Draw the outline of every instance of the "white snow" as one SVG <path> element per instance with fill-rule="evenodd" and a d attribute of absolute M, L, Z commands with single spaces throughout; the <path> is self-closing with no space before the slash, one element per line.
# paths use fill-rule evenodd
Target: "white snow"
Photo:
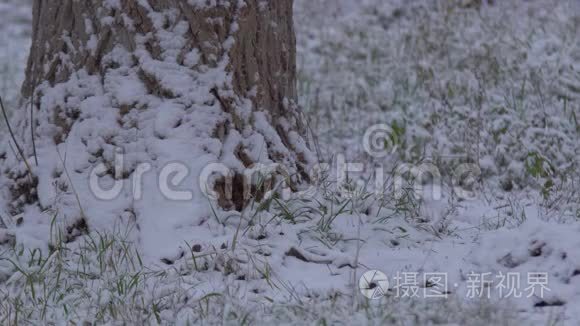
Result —
<path fill-rule="evenodd" d="M 142 48 L 150 35 L 141 37 L 133 54 L 118 46 L 104 60 L 112 66 L 102 79 L 78 70 L 66 83 L 38 87 L 44 93 L 36 119 L 40 122 L 35 131 L 39 167 L 33 166 L 40 205 L 25 205 L 22 222 L 10 212 L 8 173 L 22 175 L 17 182 L 26 183 L 26 165 L 11 151 L 6 133 L 2 133 L 2 165 L 0 208 L 0 299 L 25 298 L 31 323 L 81 321 L 114 323 L 96 318 L 112 305 L 121 307 L 118 319 L 138 323 L 186 324 L 190 322 L 239 323 L 246 311 L 255 324 L 335 323 L 340 324 L 378 324 L 395 319 L 392 324 L 546 324 L 556 319 L 561 325 L 577 325 L 580 317 L 580 257 L 579 130 L 579 75 L 578 6 L 571 0 L 548 5 L 542 1 L 499 1 L 476 10 L 423 1 L 298 1 L 296 5 L 300 102 L 310 119 L 309 128 L 318 138 L 320 159 L 332 163 L 327 176 L 315 190 L 255 204 L 242 212 L 225 212 L 203 194 L 198 177 L 210 163 L 219 163 L 239 173 L 246 169 L 233 150 L 242 143 L 252 161 L 271 164 L 265 146 L 283 152 L 286 148 L 265 112 L 252 112 L 249 101 L 240 99 L 235 115 L 252 125 L 244 131 L 232 131 L 222 140 L 213 137 L 216 127 L 232 120 L 209 90 L 217 86 L 230 96 L 231 77 L 225 71 L 227 57 L 214 67 L 202 67 L 197 49 L 185 54 L 183 67 L 177 62 L 188 27 L 174 12 L 152 13 L 163 54 L 154 59 Z M 416 273 L 420 281 L 430 273 L 445 273 L 450 294 L 444 301 L 396 298 L 392 287 L 384 301 L 368 302 L 358 293 L 358 279 L 366 270 L 380 270 L 392 278 L 402 273 Z M 395 198 L 391 172 L 402 163 L 427 163 L 437 164 L 443 176 L 442 199 Z M 529 285 L 529 273 L 548 273 L 546 297 L 501 298 L 497 276 L 515 272 L 522 277 L 518 290 L 524 291 Z M 382 123 L 398 133 L 395 153 L 385 158 L 375 158 L 364 151 L 362 137 L 368 127 Z M 458 199 L 450 180 L 457 163 L 474 163 L 483 171 L 471 200 Z M 50 299 L 49 314 L 43 317 L 31 295 L 27 275 L 40 276 L 35 289 L 63 287 L 63 300 Z M 60 248 L 49 250 L 48 245 L 58 245 L 54 230 L 72 225 L 80 216 L 87 219 L 90 234 Z M 18 139 L 22 139 L 29 162 L 33 162 L 27 109 L 13 112 Z M 0 48 L 0 66 L 14 57 L 20 76 L 12 84 L 21 82 L 27 38 L 20 37 L 17 48 Z M 472 273 L 491 274 L 489 301 L 469 298 Z M 365 170 L 347 175 L 356 189 L 336 184 L 338 155 L 350 162 L 363 164 Z M 121 182 L 119 193 L 113 200 L 97 199 L 89 181 L 93 167 L 103 165 L 97 179 L 104 191 Z M 165 101 L 152 94 L 139 76 L 144 73 L 155 81 L 156 92 L 172 92 Z M 374 177 L 376 167 L 383 167 L 386 196 L 377 196 Z M 26 33 L 0 19 L 1 37 Z M 224 1 L 187 0 L 194 7 L 229 5 Z M 300 136 L 291 132 L 289 140 L 298 151 L 308 153 Z M 63 261 L 69 285 L 54 276 Z M 36 264 L 34 248 L 41 248 L 47 265 Z M 67 142 L 54 146 L 53 137 L 68 131 Z M 121 168 L 115 176 L 105 172 L 121 158 Z M 129 262 L 139 251 L 145 268 Z M 118 236 L 122 241 L 98 242 L 103 235 Z M 160 174 L 171 165 L 166 184 L 160 184 Z M 22 8 L 0 3 L 0 13 Z M 120 8 L 119 0 L 107 0 L 109 8 Z M 169 199 L 166 193 L 183 194 L 183 200 Z M 0 304 L 0 321 L 8 314 L 4 304 Z M 60 107 L 57 124 L 50 108 Z M 419 292 L 434 290 L 421 282 Z M 11 92 L 9 103 L 16 103 L 17 92 Z M 100 21 L 113 24 L 113 18 L 105 15 Z M 98 40 L 92 39 L 86 47 L 94 49 Z M 81 317 L 66 312 L 72 306 Z M 476 310 L 461 309 L 474 303 Z M 432 194 L 432 184 L 422 189 Z M 134 54 L 140 67 L 132 64 Z M 76 122 L 66 130 L 75 115 Z"/>

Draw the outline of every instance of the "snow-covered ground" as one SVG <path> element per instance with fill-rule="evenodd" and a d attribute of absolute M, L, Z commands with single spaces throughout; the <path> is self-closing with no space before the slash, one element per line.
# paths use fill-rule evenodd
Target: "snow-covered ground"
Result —
<path fill-rule="evenodd" d="M 69 244 L 55 224 L 18 228 L 19 220 L 2 215 L 6 228 L 0 230 L 0 324 L 55 322 L 197 324 L 422 324 L 491 325 L 499 324 L 576 325 L 580 323 L 580 86 L 580 5 L 575 1 L 497 1 L 492 5 L 475 5 L 478 1 L 321 1 L 296 0 L 300 102 L 309 116 L 321 161 L 331 164 L 316 193 L 298 194 L 289 200 L 272 200 L 239 216 L 219 212 L 193 228 L 184 224 L 177 233 L 184 239 L 160 239 L 158 243 L 180 241 L 184 244 L 161 262 L 140 252 L 141 248 L 126 240 L 126 230 L 93 234 Z M 1 34 L 0 65 L 11 71 L 0 70 L 0 85 L 8 85 L 5 96 L 15 105 L 24 66 L 29 18 L 18 0 L 0 3 Z M 360 279 L 368 270 L 387 274 L 389 285 L 377 300 L 367 300 L 360 291 Z M 48 252 L 34 251 L 23 239 L 42 238 L 41 233 L 53 244 Z M 358 173 L 354 164 L 340 188 L 337 184 L 341 161 L 361 165 Z M 423 182 L 414 181 L 404 170 L 432 172 Z M 380 279 L 371 290 L 383 289 Z"/>
<path fill-rule="evenodd" d="M 29 1 L 11 0 L 3 0 L 0 4 L 0 64 L 0 94 L 3 98 L 6 106 L 14 107 L 18 102 L 18 98 L 21 84 L 24 78 L 26 59 L 28 55 L 30 41 L 31 19 L 32 14 L 30 8 Z"/>

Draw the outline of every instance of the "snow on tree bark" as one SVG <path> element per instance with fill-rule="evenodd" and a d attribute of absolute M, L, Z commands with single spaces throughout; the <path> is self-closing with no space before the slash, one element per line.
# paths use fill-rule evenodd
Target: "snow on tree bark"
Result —
<path fill-rule="evenodd" d="M 214 188 L 221 195 L 217 203 L 226 210 L 243 210 L 249 199 L 246 195 L 240 196 L 244 170 L 256 164 L 280 163 L 292 186 L 308 180 L 307 169 L 313 159 L 306 140 L 306 132 L 300 112 L 295 103 L 296 92 L 295 41 L 292 16 L 292 0 L 265 1 L 261 0 L 100 0 L 84 1 L 62 0 L 34 0 L 33 42 L 22 93 L 34 106 L 34 128 L 39 165 L 30 179 L 22 161 L 6 145 L 0 152 L 5 205 L 13 214 L 25 212 L 29 221 L 46 219 L 42 212 L 50 211 L 68 220 L 70 225 L 86 219 L 83 228 L 107 226 L 125 219 L 133 220 L 145 236 L 163 228 L 170 234 L 171 230 L 197 219 L 203 221 L 211 212 L 208 201 L 197 184 L 199 174 L 209 163 L 221 163 L 233 170 L 233 189 L 228 189 L 226 178 L 214 180 Z M 190 171 L 181 183 L 194 190 L 192 199 L 181 202 L 168 200 L 153 190 L 160 186 L 154 173 L 173 162 L 185 163 Z M 130 180 L 142 164 L 150 164 L 153 171 L 142 178 L 142 198 L 135 199 L 135 187 L 126 182 L 120 195 L 103 203 L 91 193 L 88 180 L 98 165 L 107 167 L 98 173 L 99 182 L 105 185 Z M 28 110 L 23 108 L 14 115 L 13 123 L 30 161 L 33 154 Z M 120 152 L 123 159 L 121 170 L 115 169 Z M 78 229 L 68 230 L 72 238 Z"/>

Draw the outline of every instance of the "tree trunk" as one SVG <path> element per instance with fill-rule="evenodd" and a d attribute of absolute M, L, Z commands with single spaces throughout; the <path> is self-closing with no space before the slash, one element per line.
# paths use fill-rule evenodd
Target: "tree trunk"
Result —
<path fill-rule="evenodd" d="M 209 202 L 198 187 L 198 177 L 210 163 L 220 163 L 234 171 L 232 175 L 214 180 L 211 186 L 220 194 L 217 204 L 226 210 L 242 210 L 251 199 L 242 191 L 244 170 L 258 163 L 265 164 L 279 163 L 293 188 L 307 179 L 306 169 L 313 158 L 305 140 L 306 132 L 295 101 L 296 93 L 295 40 L 292 16 L 292 0 L 265 1 L 261 0 L 118 0 L 114 1 L 34 0 L 33 40 L 22 95 L 32 102 L 33 110 L 27 105 L 16 113 L 12 123 L 26 159 L 6 146 L 0 154 L 7 204 L 12 213 L 27 212 L 29 220 L 46 218 L 30 211 L 51 211 L 68 220 L 70 237 L 90 227 L 114 223 L 127 218 L 154 234 L 159 225 L 190 225 L 208 218 L 211 213 Z M 126 182 L 120 195 L 107 201 L 95 197 L 88 184 L 95 167 L 103 164 L 107 169 L 98 173 L 100 183 L 109 185 L 116 181 L 132 180 L 140 166 L 148 162 L 153 167 L 143 178 L 142 198 L 134 198 L 135 187 Z M 172 201 L 157 194 L 160 182 L 157 178 L 162 168 L 176 161 L 188 166 L 188 177 L 177 188 L 193 189 L 193 197 L 188 201 Z M 123 155 L 121 171 L 114 169 L 120 150 Z M 233 179 L 233 186 L 228 188 L 227 178 Z M 32 168 L 32 176 L 26 167 L 25 160 Z"/>

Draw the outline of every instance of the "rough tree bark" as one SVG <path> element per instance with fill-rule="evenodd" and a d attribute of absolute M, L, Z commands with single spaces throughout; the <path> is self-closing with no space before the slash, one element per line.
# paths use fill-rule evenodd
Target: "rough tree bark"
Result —
<path fill-rule="evenodd" d="M 33 40 L 22 95 L 32 103 L 34 119 L 30 117 L 28 104 L 14 116 L 13 124 L 20 132 L 18 137 L 29 161 L 36 155 L 40 163 L 31 179 L 20 158 L 6 146 L 0 153 L 7 206 L 13 213 L 27 211 L 27 207 L 38 207 L 39 211 L 67 211 L 67 219 L 85 218 L 87 207 L 92 205 L 84 185 L 94 167 L 102 163 L 110 169 L 98 175 L 107 183 L 107 179 L 129 180 L 141 163 L 152 162 L 154 171 L 173 161 L 188 162 L 192 184 L 206 163 L 221 162 L 235 171 L 233 196 L 220 196 L 218 203 L 225 209 L 242 210 L 249 198 L 239 195 L 243 170 L 257 163 L 280 163 L 288 173 L 293 187 L 307 179 L 307 168 L 312 159 L 306 140 L 306 131 L 295 101 L 296 93 L 295 40 L 292 15 L 293 0 L 34 0 Z M 99 209 L 137 220 L 147 213 L 146 204 L 141 205 L 125 198 L 113 203 L 100 203 Z M 123 150 L 124 160 L 121 173 L 113 171 L 115 152 Z M 220 193 L 226 192 L 225 180 L 216 180 L 214 187 Z M 63 206 L 86 206 L 76 212 L 64 210 Z M 30 134 L 32 119 L 36 154 Z M 207 214 L 200 204 L 191 208 Z M 193 201 L 208 201 L 199 199 L 196 191 Z"/>

